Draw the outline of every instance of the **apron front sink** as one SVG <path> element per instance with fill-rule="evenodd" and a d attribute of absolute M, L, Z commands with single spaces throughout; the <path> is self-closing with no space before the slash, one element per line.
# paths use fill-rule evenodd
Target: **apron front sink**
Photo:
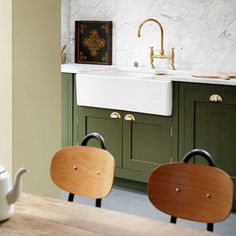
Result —
<path fill-rule="evenodd" d="M 114 109 L 159 115 L 168 116 L 172 115 L 172 83 L 168 76 L 159 76 L 154 73 L 149 73 L 124 70 L 114 68 L 112 69 L 101 70 L 86 72 L 82 72 L 76 75 L 77 104 L 81 106 L 85 106 L 101 108 Z"/>

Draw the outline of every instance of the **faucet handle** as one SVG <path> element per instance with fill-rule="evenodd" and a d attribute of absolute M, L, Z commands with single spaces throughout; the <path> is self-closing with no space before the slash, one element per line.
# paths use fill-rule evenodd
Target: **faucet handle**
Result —
<path fill-rule="evenodd" d="M 180 47 L 172 47 L 171 49 L 171 53 L 170 57 L 172 69 L 175 70 L 176 70 L 175 65 L 175 50 L 181 50 L 184 48 Z"/>
<path fill-rule="evenodd" d="M 171 49 L 171 53 L 170 57 L 171 65 L 173 70 L 176 70 L 175 65 L 175 49 L 177 48 L 173 47 Z"/>
<path fill-rule="evenodd" d="M 154 55 L 154 47 L 152 46 L 148 47 L 150 48 L 150 56 L 151 54 Z"/>
<path fill-rule="evenodd" d="M 155 69 L 154 62 L 154 50 L 152 45 L 150 48 L 149 46 L 150 50 L 150 63 L 152 68 Z"/>

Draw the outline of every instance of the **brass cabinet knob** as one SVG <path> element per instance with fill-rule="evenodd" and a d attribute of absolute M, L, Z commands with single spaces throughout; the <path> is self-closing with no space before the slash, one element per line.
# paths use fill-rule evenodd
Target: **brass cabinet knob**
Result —
<path fill-rule="evenodd" d="M 110 114 L 110 118 L 115 119 L 120 119 L 121 117 L 121 115 L 117 112 L 113 112 Z"/>
<path fill-rule="evenodd" d="M 135 121 L 135 117 L 131 114 L 126 114 L 128 115 L 125 115 L 124 119 L 127 121 L 131 121 L 131 122 Z"/>
<path fill-rule="evenodd" d="M 209 101 L 216 102 L 222 102 L 223 100 L 221 96 L 217 94 L 214 94 L 210 96 Z"/>

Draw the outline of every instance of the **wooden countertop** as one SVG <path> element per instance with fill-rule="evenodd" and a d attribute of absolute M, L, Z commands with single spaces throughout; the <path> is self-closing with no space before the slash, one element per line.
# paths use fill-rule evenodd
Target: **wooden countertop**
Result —
<path fill-rule="evenodd" d="M 0 223 L 0 235 L 16 236 L 21 235 L 32 236 L 45 235 L 56 236 L 65 235 L 69 236 L 74 235 L 81 235 L 85 236 L 96 235 L 126 236 L 153 236 L 161 235 L 168 236 L 178 235 L 185 236 L 205 236 L 217 235 L 218 234 L 188 228 L 181 226 L 159 221 L 127 214 L 80 204 L 67 202 L 50 198 L 41 197 L 23 193 L 16 204 L 16 208 L 14 213 L 9 220 Z"/>

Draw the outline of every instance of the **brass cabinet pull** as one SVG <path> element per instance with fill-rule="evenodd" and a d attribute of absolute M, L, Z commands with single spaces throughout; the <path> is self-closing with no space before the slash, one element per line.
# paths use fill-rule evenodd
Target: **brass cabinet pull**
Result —
<path fill-rule="evenodd" d="M 113 112 L 110 114 L 110 118 L 115 119 L 120 119 L 121 117 L 121 115 L 117 112 Z"/>
<path fill-rule="evenodd" d="M 128 115 L 125 115 L 124 119 L 127 121 L 131 121 L 131 122 L 135 121 L 135 117 L 131 114 L 126 114 Z"/>
<path fill-rule="evenodd" d="M 209 101 L 216 102 L 222 102 L 223 100 L 221 96 L 217 94 L 214 94 L 210 96 Z"/>

